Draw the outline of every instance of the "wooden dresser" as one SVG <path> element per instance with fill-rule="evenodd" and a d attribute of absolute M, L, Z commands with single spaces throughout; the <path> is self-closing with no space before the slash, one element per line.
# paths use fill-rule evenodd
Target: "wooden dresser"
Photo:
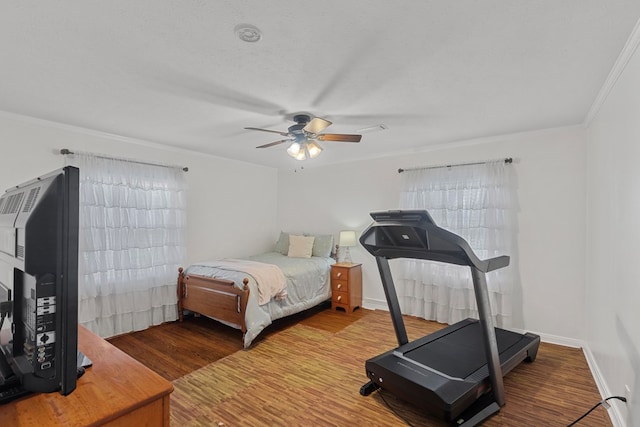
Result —
<path fill-rule="evenodd" d="M 78 328 L 78 348 L 94 363 L 78 381 L 76 389 L 66 397 L 57 392 L 35 394 L 0 406 L 0 426 L 83 426 L 96 425 L 119 426 L 169 426 L 170 393 L 174 390 L 172 384 L 134 359 L 83 327 Z"/>
<path fill-rule="evenodd" d="M 340 308 L 349 313 L 353 312 L 357 307 L 361 307 L 362 301 L 362 275 L 361 264 L 347 263 L 342 262 L 332 265 L 331 270 L 332 306 L 332 310 L 336 310 Z"/>

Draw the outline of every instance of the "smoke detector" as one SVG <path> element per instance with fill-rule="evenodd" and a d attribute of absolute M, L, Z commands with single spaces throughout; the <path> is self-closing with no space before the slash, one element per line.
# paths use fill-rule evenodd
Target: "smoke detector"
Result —
<path fill-rule="evenodd" d="M 234 29 L 236 34 L 240 40 L 251 43 L 258 42 L 261 38 L 261 31 L 256 27 L 252 25 L 248 24 L 239 24 Z"/>

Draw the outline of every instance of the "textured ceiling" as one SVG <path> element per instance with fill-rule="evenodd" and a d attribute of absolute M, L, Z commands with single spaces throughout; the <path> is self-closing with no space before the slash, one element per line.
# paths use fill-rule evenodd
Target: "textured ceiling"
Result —
<path fill-rule="evenodd" d="M 422 149 L 435 144 L 582 123 L 640 16 L 640 0 L 472 0 L 438 1 L 325 0 L 321 1 L 249 0 L 28 1 L 3 2 L 0 15 L 0 110 L 71 125 L 274 167 L 294 167 L 299 164 L 285 153 L 286 143 L 265 150 L 254 147 L 282 138 L 274 134 L 244 130 L 245 125 L 286 131 L 295 112 L 308 112 L 335 122 L 326 132 L 351 133 L 383 123 L 388 130 L 364 133 L 360 144 L 325 142 L 323 155 L 307 163 L 311 166 Z M 233 29 L 244 22 L 260 28 L 263 38 L 257 43 L 242 42 Z"/>

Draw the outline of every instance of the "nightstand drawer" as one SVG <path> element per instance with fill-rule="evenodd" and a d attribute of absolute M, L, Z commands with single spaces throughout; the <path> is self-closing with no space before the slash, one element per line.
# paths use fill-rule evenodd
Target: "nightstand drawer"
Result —
<path fill-rule="evenodd" d="M 347 292 L 336 292 L 332 294 L 332 301 L 336 304 L 340 304 L 349 305 L 349 293 Z"/>
<path fill-rule="evenodd" d="M 335 281 L 336 280 L 341 280 L 345 281 L 348 280 L 350 268 L 339 267 L 333 266 L 331 270 L 331 279 Z"/>
<path fill-rule="evenodd" d="M 347 281 L 339 280 L 334 280 L 331 282 L 332 292 L 348 292 L 349 287 Z"/>

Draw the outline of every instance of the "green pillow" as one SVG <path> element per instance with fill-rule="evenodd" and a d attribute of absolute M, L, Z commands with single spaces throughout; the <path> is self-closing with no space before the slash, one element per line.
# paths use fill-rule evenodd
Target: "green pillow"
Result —
<path fill-rule="evenodd" d="M 288 255 L 289 245 L 289 233 L 286 233 L 281 231 L 278 241 L 276 242 L 274 250 L 284 255 Z"/>
<path fill-rule="evenodd" d="M 333 243 L 334 239 L 333 235 L 316 235 L 313 245 L 312 252 L 312 256 L 323 257 L 327 258 L 330 257 L 333 247 Z"/>

